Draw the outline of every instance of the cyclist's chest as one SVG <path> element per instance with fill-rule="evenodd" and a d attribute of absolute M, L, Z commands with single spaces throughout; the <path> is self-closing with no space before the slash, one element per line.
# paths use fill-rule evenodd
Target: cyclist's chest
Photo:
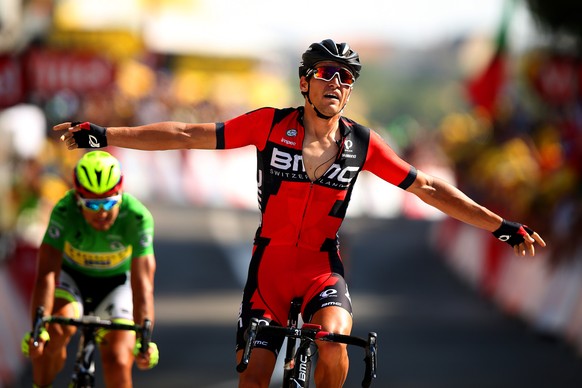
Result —
<path fill-rule="evenodd" d="M 359 142 L 354 138 L 346 137 L 338 145 L 332 144 L 325 146 L 309 144 L 304 144 L 304 131 L 302 127 L 276 126 L 271 133 L 265 147 L 258 153 L 259 183 L 269 184 L 278 186 L 283 182 L 311 183 L 337 190 L 347 190 L 353 183 L 364 165 L 366 152 L 355 146 Z"/>
<path fill-rule="evenodd" d="M 126 265 L 131 257 L 133 248 L 131 244 L 116 229 L 105 232 L 96 232 L 82 228 L 71 233 L 65 240 L 63 251 L 64 255 L 64 260 L 70 264 L 88 269 L 111 269 Z"/>

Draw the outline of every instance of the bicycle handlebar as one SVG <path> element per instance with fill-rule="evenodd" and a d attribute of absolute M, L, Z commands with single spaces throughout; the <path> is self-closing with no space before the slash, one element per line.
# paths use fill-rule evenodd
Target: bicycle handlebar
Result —
<path fill-rule="evenodd" d="M 274 326 L 270 326 L 264 321 L 259 322 L 258 318 L 252 318 L 247 332 L 248 336 L 243 355 L 236 369 L 240 373 L 244 371 L 247 367 L 250 359 L 250 355 L 254 345 L 255 339 L 259 331 L 269 332 L 296 339 L 307 339 L 313 341 L 317 340 L 341 343 L 349 345 L 353 345 L 364 348 L 366 353 L 365 358 L 366 369 L 364 378 L 362 382 L 362 387 L 369 387 L 373 379 L 376 378 L 377 362 L 377 333 L 369 332 L 367 340 L 356 336 L 333 333 L 321 330 L 319 325 L 304 324 L 302 328 Z"/>
<path fill-rule="evenodd" d="M 38 346 L 38 342 L 41 328 L 46 324 L 54 323 L 79 327 L 99 328 L 103 328 L 111 330 L 123 330 L 134 331 L 140 334 L 142 341 L 141 353 L 145 353 L 149 347 L 151 340 L 152 333 L 151 324 L 151 320 L 145 318 L 143 325 L 122 323 L 115 322 L 101 318 L 97 316 L 87 315 L 80 318 L 71 318 L 59 316 L 44 316 L 44 307 L 41 306 L 37 308 L 35 318 L 32 335 L 34 347 Z"/>

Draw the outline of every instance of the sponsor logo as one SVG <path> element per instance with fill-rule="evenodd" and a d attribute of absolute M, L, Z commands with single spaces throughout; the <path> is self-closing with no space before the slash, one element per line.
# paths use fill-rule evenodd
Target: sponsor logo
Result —
<path fill-rule="evenodd" d="M 89 145 L 93 148 L 99 148 L 100 146 L 100 144 L 97 139 L 94 135 L 88 135 L 89 141 Z"/>
<path fill-rule="evenodd" d="M 142 235 L 139 242 L 142 247 L 145 247 L 151 245 L 153 238 L 151 234 L 146 234 Z"/>
<path fill-rule="evenodd" d="M 301 355 L 300 357 L 299 370 L 299 374 L 298 376 L 299 380 L 305 382 L 307 379 L 307 367 L 308 357 L 305 355 Z"/>
<path fill-rule="evenodd" d="M 270 166 L 274 168 L 269 171 L 273 175 L 279 175 L 288 179 L 307 179 L 301 154 L 293 154 L 279 149 L 275 147 L 271 155 Z M 348 186 L 357 173 L 359 168 L 355 166 L 348 166 L 342 167 L 339 163 L 334 163 L 328 170 L 322 178 L 326 185 L 343 188 Z"/>
<path fill-rule="evenodd" d="M 336 306 L 341 307 L 342 305 L 342 303 L 334 301 L 330 301 L 332 302 L 327 302 L 322 304 L 321 307 Z"/>
<path fill-rule="evenodd" d="M 84 251 L 73 246 L 68 242 L 66 242 L 64 248 L 65 257 L 78 265 L 86 268 L 105 269 L 110 269 L 118 267 L 127 260 L 131 260 L 132 249 L 131 245 L 118 251 L 99 253 Z"/>
<path fill-rule="evenodd" d="M 328 289 L 320 293 L 320 297 L 323 299 L 331 297 L 337 297 L 337 290 L 333 289 Z"/>
<path fill-rule="evenodd" d="M 281 141 L 282 143 L 290 145 L 295 146 L 297 143 L 284 138 L 282 138 Z"/>
<path fill-rule="evenodd" d="M 344 151 L 341 156 L 345 158 L 349 158 L 354 159 L 358 156 L 357 155 L 353 153 L 352 146 L 353 148 L 353 141 L 349 140 L 346 140 L 344 143 Z"/>
<path fill-rule="evenodd" d="M 286 132 L 286 136 L 290 137 L 294 137 L 297 136 L 298 132 L 296 129 L 288 129 Z"/>
<path fill-rule="evenodd" d="M 48 230 L 48 234 L 50 237 L 54 239 L 58 239 L 59 238 L 61 234 L 61 230 L 59 227 L 52 225 L 51 225 Z"/>

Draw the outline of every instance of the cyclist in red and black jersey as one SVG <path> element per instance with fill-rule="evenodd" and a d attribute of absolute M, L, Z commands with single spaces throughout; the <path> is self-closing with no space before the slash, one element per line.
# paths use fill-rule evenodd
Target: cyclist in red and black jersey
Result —
<path fill-rule="evenodd" d="M 290 302 L 295 297 L 303 298 L 302 314 L 304 321 L 319 324 L 327 331 L 349 334 L 352 326 L 352 308 L 340 254 L 337 234 L 346 213 L 352 190 L 360 172 L 366 170 L 412 194 L 454 218 L 491 232 L 503 241 L 508 241 L 518 255 L 535 254 L 534 243 L 545 246 L 543 239 L 532 230 L 521 224 L 508 221 L 473 201 L 456 188 L 442 180 L 418 170 L 403 160 L 372 130 L 341 115 L 361 70 L 359 55 L 346 44 L 327 39 L 311 45 L 303 55 L 299 69 L 300 89 L 305 98 L 304 107 L 286 109 L 262 108 L 224 122 L 196 124 L 173 122 L 163 122 L 135 127 L 102 127 L 92 123 L 63 123 L 55 126 L 54 130 L 68 130 L 62 137 L 68 148 L 103 147 L 108 145 L 145 150 L 192 149 L 228 149 L 252 145 L 257 149 L 257 176 L 261 221 L 255 236 L 253 254 L 239 314 L 237 341 L 237 358 L 241 357 L 244 340 L 244 331 L 252 316 L 272 323 L 285 326 Z M 252 359 L 246 371 L 240 375 L 240 387 L 268 387 L 282 339 L 258 337 Z M 346 379 L 349 362 L 345 345 L 321 342 L 315 374 L 316 385 L 323 387 L 340 387 Z"/>

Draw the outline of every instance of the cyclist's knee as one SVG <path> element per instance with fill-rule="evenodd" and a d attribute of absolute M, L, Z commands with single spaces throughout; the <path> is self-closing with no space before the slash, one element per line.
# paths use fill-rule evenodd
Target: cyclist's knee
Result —
<path fill-rule="evenodd" d="M 103 347 L 100 348 L 103 373 L 106 387 L 118 387 L 123 388 L 132 386 L 132 379 L 131 374 L 134 358 L 132 352 L 124 346 L 113 346 Z"/>
<path fill-rule="evenodd" d="M 239 388 L 268 388 L 269 386 L 272 373 L 272 369 L 265 365 L 256 362 L 250 365 L 244 372 L 240 374 L 239 379 Z"/>
<path fill-rule="evenodd" d="M 133 364 L 134 357 L 130 348 L 122 345 L 123 346 L 111 346 L 101 347 L 100 349 L 102 356 L 102 361 L 105 368 L 131 368 Z"/>
<path fill-rule="evenodd" d="M 240 374 L 239 383 L 239 388 L 268 388 L 270 383 L 270 378 L 264 379 L 254 375 L 249 375 L 245 373 Z"/>
<path fill-rule="evenodd" d="M 66 356 L 66 348 L 72 336 L 75 332 L 75 329 L 71 330 L 67 330 L 67 326 L 57 325 L 51 325 L 48 330 L 50 336 L 50 340 L 45 349 L 43 353 L 46 356 L 52 358 L 56 357 L 65 358 Z"/>
<path fill-rule="evenodd" d="M 246 370 L 239 375 L 239 388 L 268 388 L 275 364 L 276 360 L 275 355 L 270 351 L 263 349 L 255 349 L 252 356 L 249 364 Z M 237 355 L 237 362 L 239 361 L 242 354 L 240 351 Z"/>
<path fill-rule="evenodd" d="M 135 336 L 132 332 L 117 330 L 113 330 L 107 332 L 101 339 L 99 342 L 99 348 L 105 363 L 106 362 L 112 366 L 116 365 L 120 367 L 131 367 L 134 361 L 133 350 L 135 342 Z"/>
<path fill-rule="evenodd" d="M 349 362 L 346 345 L 330 342 L 318 344 L 319 349 L 317 362 L 314 377 L 317 386 L 334 387 L 342 387 L 347 376 L 349 366 Z"/>
<path fill-rule="evenodd" d="M 318 364 L 323 364 L 332 367 L 344 367 L 343 363 L 347 360 L 348 357 L 347 348 L 345 344 L 330 342 L 318 342 Z"/>
<path fill-rule="evenodd" d="M 125 368 L 120 368 L 108 369 L 104 367 L 103 372 L 104 382 L 106 388 L 129 388 L 133 386 L 132 378 L 131 373 L 131 369 Z"/>

